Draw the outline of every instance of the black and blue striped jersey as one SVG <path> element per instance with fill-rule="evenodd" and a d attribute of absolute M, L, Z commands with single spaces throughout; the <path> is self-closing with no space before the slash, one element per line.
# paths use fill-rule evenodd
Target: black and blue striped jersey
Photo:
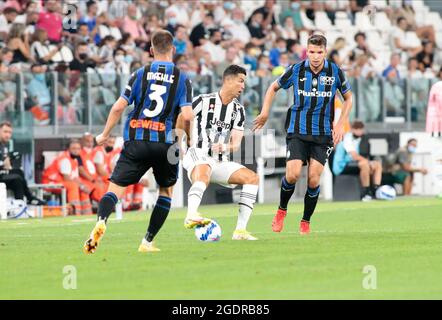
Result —
<path fill-rule="evenodd" d="M 126 87 L 121 95 L 122 98 L 126 99 L 129 105 L 134 104 L 134 108 L 129 114 L 125 123 L 124 134 L 124 140 L 143 140 L 152 142 L 169 143 L 174 143 L 173 129 L 175 128 L 177 118 L 181 107 L 192 104 L 192 90 L 191 81 L 171 62 L 155 61 L 150 64 L 135 71 L 131 76 Z"/>
<path fill-rule="evenodd" d="M 287 134 L 294 134 L 318 136 L 331 136 L 333 127 L 335 94 L 338 89 L 343 95 L 352 89 L 346 78 L 344 72 L 334 63 L 326 59 L 322 70 L 316 74 L 311 71 L 308 58 L 300 63 L 290 66 L 281 77 L 277 80 L 280 87 L 286 89 L 294 86 L 294 101 L 287 113 L 286 124 L 286 128 Z"/>

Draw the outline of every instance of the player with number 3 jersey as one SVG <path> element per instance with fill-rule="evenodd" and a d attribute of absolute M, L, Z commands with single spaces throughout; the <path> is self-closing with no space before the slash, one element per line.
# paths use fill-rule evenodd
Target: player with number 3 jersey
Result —
<path fill-rule="evenodd" d="M 190 130 L 193 117 L 192 106 L 192 89 L 190 80 L 172 63 L 175 50 L 173 43 L 173 36 L 168 31 L 159 30 L 152 37 L 151 54 L 155 57 L 153 62 L 139 69 L 132 74 L 121 96 L 112 108 L 103 132 L 95 138 L 98 145 L 102 145 L 110 136 L 112 128 L 117 124 L 125 108 L 133 103 L 134 108 L 129 114 L 125 123 L 124 136 L 124 146 L 121 155 L 111 176 L 108 191 L 100 201 L 97 214 L 98 221 L 89 238 L 84 245 L 84 250 L 86 254 L 94 253 L 105 232 L 108 217 L 113 212 L 118 201 L 124 195 L 125 187 L 138 182 L 145 172 L 151 168 L 159 187 L 159 195 L 151 216 L 147 232 L 139 247 L 139 252 L 155 252 L 160 250 L 153 245 L 153 240 L 167 218 L 171 205 L 173 187 L 178 177 L 178 149 L 174 143 L 176 139 L 173 134 L 177 121 L 183 124 L 190 143 Z"/>

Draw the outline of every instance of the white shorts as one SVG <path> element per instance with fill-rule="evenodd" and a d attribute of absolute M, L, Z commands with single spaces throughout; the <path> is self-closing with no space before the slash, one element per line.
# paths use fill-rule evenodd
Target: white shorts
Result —
<path fill-rule="evenodd" d="M 183 167 L 187 172 L 187 176 L 191 182 L 191 175 L 193 170 L 197 165 L 206 164 L 210 166 L 212 171 L 211 174 L 210 182 L 216 183 L 226 187 L 233 188 L 237 185 L 227 183 L 230 177 L 235 171 L 246 167 L 238 163 L 229 161 L 219 161 L 211 157 L 204 153 L 203 149 L 193 148 L 189 148 L 183 160 Z"/>

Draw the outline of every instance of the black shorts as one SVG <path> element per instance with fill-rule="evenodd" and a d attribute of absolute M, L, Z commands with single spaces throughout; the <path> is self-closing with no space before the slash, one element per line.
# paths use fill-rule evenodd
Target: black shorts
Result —
<path fill-rule="evenodd" d="M 138 183 L 142 176 L 151 168 L 153 168 L 153 173 L 156 181 L 160 187 L 168 187 L 172 186 L 176 183 L 178 176 L 178 150 L 175 145 L 138 140 L 125 141 L 120 157 L 109 180 L 119 186 L 125 187 L 134 184 Z"/>
<path fill-rule="evenodd" d="M 294 160 L 302 160 L 305 166 L 311 158 L 316 160 L 324 166 L 330 154 L 333 150 L 333 142 L 331 136 L 319 136 L 305 135 L 291 134 L 286 137 L 287 149 L 287 161 Z"/>
<path fill-rule="evenodd" d="M 360 173 L 359 164 L 358 166 L 358 161 L 349 161 L 351 162 L 347 163 L 343 170 L 341 174 L 344 174 L 357 175 Z"/>

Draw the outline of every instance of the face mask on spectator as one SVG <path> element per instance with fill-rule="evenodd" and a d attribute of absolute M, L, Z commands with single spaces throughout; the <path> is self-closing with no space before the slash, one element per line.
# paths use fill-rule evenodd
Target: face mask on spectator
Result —
<path fill-rule="evenodd" d="M 115 58 L 115 62 L 120 63 L 124 62 L 125 58 L 124 55 L 116 55 Z"/>
<path fill-rule="evenodd" d="M 297 2 L 293 2 L 292 4 L 291 2 L 291 8 L 294 10 L 299 10 L 300 6 L 301 5 Z"/>
<path fill-rule="evenodd" d="M 224 9 L 229 11 L 234 9 L 236 7 L 235 4 L 235 3 L 229 1 L 225 1 L 227 2 L 224 2 Z"/>
<path fill-rule="evenodd" d="M 43 73 L 38 73 L 40 74 L 35 74 L 34 77 L 35 79 L 42 82 L 45 81 L 45 74 Z"/>
<path fill-rule="evenodd" d="M 105 149 L 106 152 L 108 153 L 112 151 L 113 151 L 113 147 L 111 146 L 106 146 Z"/>
<path fill-rule="evenodd" d="M 85 60 L 88 56 L 87 53 L 81 53 L 80 52 L 79 57 L 81 60 Z"/>
<path fill-rule="evenodd" d="M 126 63 L 131 64 L 133 60 L 133 57 L 130 55 L 126 55 L 124 58 L 124 60 Z"/>
<path fill-rule="evenodd" d="M 408 145 L 408 149 L 407 147 L 409 153 L 415 153 L 416 151 L 416 147 L 411 145 L 409 147 Z"/>
<path fill-rule="evenodd" d="M 199 62 L 200 62 L 201 65 L 204 65 L 205 63 L 205 59 L 203 58 L 201 58 Z"/>
<path fill-rule="evenodd" d="M 177 23 L 177 19 L 174 17 L 169 19 L 169 23 L 171 26 L 175 26 Z"/>
<path fill-rule="evenodd" d="M 190 79 L 194 79 L 197 75 L 198 74 L 194 71 L 189 71 L 188 70 L 187 75 Z"/>
<path fill-rule="evenodd" d="M 214 43 L 215 45 L 219 45 L 221 42 L 221 40 L 215 40 Z"/>

